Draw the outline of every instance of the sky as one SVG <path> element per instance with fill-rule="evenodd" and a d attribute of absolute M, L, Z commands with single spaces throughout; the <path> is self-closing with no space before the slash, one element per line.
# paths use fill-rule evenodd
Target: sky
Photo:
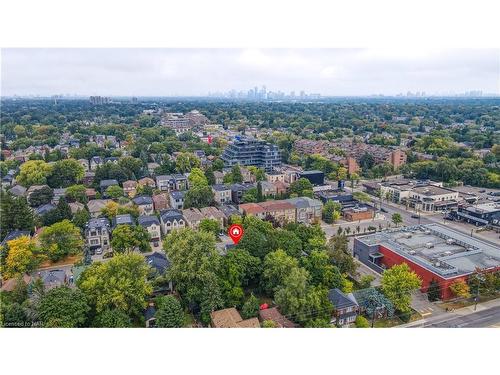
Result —
<path fill-rule="evenodd" d="M 271 91 L 319 93 L 326 96 L 387 95 L 419 91 L 430 95 L 460 93 L 473 90 L 480 90 L 486 93 L 500 94 L 500 49 L 279 49 L 79 49 L 1 49 L 1 96 L 65 94 L 119 96 L 203 96 L 211 92 L 246 91 L 253 87 L 265 85 Z"/>

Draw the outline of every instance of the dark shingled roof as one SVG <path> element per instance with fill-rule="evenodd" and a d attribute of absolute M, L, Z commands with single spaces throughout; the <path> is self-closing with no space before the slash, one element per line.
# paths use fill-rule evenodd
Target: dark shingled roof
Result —
<path fill-rule="evenodd" d="M 335 309 L 344 309 L 344 308 L 357 306 L 357 304 L 347 297 L 343 292 L 336 288 L 334 289 L 329 290 L 328 294 L 328 298 L 333 305 L 334 305 Z"/>

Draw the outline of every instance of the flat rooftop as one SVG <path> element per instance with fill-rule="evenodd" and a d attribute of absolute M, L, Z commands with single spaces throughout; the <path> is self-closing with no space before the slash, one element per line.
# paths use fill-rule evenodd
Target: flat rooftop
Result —
<path fill-rule="evenodd" d="M 417 192 L 417 193 L 429 196 L 436 195 L 442 195 L 447 194 L 454 193 L 454 191 L 441 187 L 432 185 L 426 185 L 428 186 L 423 186 L 413 187 L 412 191 Z"/>
<path fill-rule="evenodd" d="M 381 245 L 386 247 L 411 261 L 420 265 L 444 278 L 450 278 L 471 273 L 478 269 L 488 269 L 500 267 L 500 247 L 456 231 L 438 224 L 426 224 L 390 230 L 358 238 L 362 242 L 369 246 Z"/>

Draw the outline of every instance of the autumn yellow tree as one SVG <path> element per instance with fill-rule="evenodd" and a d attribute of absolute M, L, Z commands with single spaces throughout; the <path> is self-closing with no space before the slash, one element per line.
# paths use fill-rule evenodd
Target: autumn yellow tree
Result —
<path fill-rule="evenodd" d="M 22 236 L 18 238 L 7 242 L 8 254 L 6 258 L 6 266 L 3 274 L 5 278 L 10 278 L 20 274 L 32 271 L 36 266 L 40 260 L 35 241 L 26 236 Z"/>
<path fill-rule="evenodd" d="M 463 298 L 469 298 L 470 296 L 470 289 L 466 282 L 463 280 L 455 280 L 450 286 L 450 290 L 452 291 L 455 296 Z"/>

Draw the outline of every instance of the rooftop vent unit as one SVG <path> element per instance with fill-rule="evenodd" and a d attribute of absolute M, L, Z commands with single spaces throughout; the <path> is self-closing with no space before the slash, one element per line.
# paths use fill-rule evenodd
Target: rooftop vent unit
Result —
<path fill-rule="evenodd" d="M 444 254 L 446 256 L 450 255 L 453 253 L 450 251 L 445 251 Z"/>
<path fill-rule="evenodd" d="M 455 240 L 451 238 L 448 238 L 446 241 L 447 244 L 450 245 L 454 244 L 455 242 Z"/>
<path fill-rule="evenodd" d="M 404 237 L 408 239 L 412 237 L 412 234 L 410 233 L 405 233 Z"/>
<path fill-rule="evenodd" d="M 434 244 L 432 242 L 428 242 L 424 245 L 427 246 L 425 247 L 429 249 L 434 247 Z"/>
<path fill-rule="evenodd" d="M 417 254 L 416 253 L 416 251 L 415 250 L 412 250 L 408 251 L 408 254 L 413 255 Z"/>
<path fill-rule="evenodd" d="M 427 229 L 427 231 L 426 229 L 424 233 L 427 235 L 430 235 L 431 233 L 431 231 Z"/>
<path fill-rule="evenodd" d="M 441 266 L 441 262 L 438 261 L 434 263 L 435 268 L 436 267 L 440 267 Z"/>

